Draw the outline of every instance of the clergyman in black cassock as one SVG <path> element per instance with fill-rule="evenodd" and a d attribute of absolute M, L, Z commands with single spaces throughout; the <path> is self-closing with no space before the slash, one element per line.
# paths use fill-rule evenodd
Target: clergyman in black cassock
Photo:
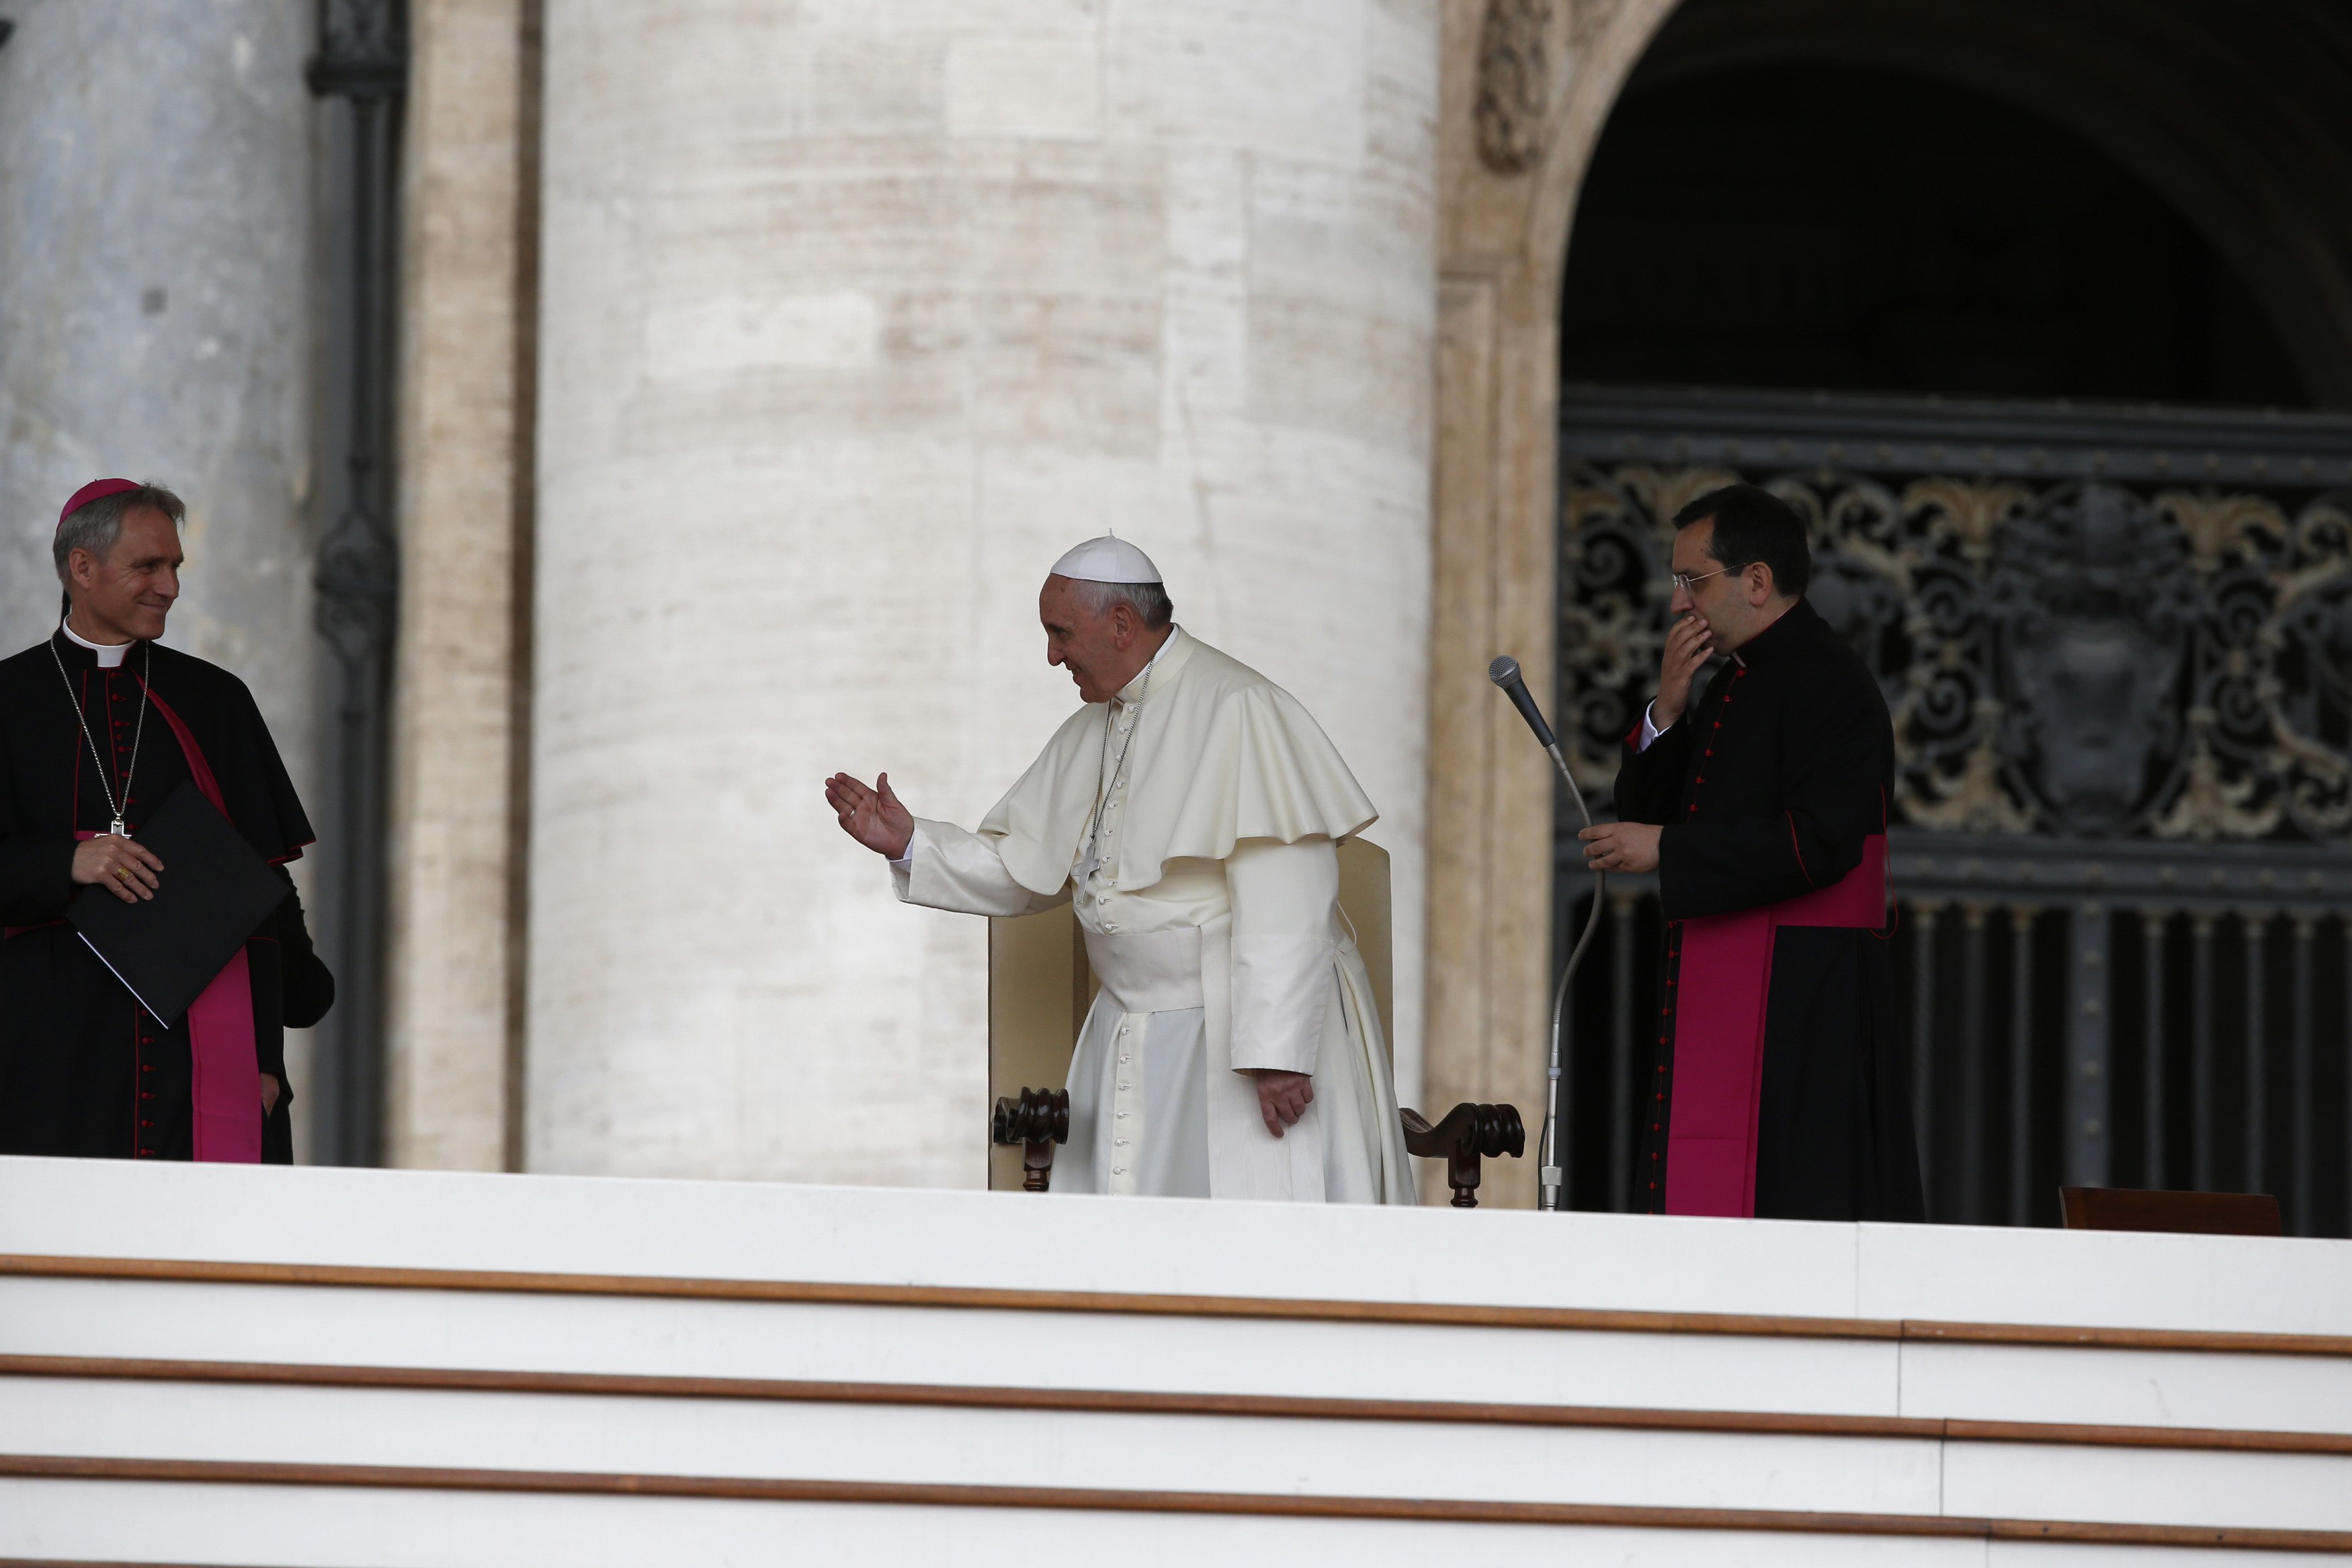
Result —
<path fill-rule="evenodd" d="M 0 1154 L 181 1159 L 194 1158 L 191 1026 L 185 1015 L 166 1026 L 146 1012 L 66 921 L 79 849 L 107 831 L 118 807 L 133 843 L 141 822 L 202 768 L 234 828 L 279 874 L 314 836 L 264 721 L 244 683 L 220 666 L 142 639 L 111 645 L 77 635 L 78 619 L 0 664 Z M 333 981 L 313 949 L 289 876 L 287 899 L 244 946 L 257 1067 L 278 1089 L 261 1126 L 260 1158 L 276 1164 L 292 1159 L 283 1030 L 316 1023 L 333 1001 Z"/>
<path fill-rule="evenodd" d="M 1887 705 L 1868 666 L 1801 597 L 1721 661 L 1701 696 L 1645 746 L 1642 725 L 1628 736 L 1614 797 L 1621 821 L 1658 824 L 1655 862 L 1667 931 L 1664 992 L 1634 1186 L 1637 1208 L 1665 1213 L 1679 994 L 1711 979 L 1683 966 L 1684 922 L 1794 900 L 1830 887 L 1862 864 L 1866 840 L 1885 831 L 1895 747 Z M 1849 925 L 1782 925 L 1772 942 L 1755 1145 L 1754 1214 L 1762 1218 L 1922 1220 L 1924 1207 L 1894 999 L 1890 933 Z"/>

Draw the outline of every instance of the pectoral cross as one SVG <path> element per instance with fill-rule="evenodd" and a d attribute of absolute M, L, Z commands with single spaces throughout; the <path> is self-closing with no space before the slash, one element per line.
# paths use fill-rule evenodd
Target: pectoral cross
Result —
<path fill-rule="evenodd" d="M 109 831 L 113 835 L 125 838 L 130 837 L 122 816 L 117 815 L 111 819 Z"/>

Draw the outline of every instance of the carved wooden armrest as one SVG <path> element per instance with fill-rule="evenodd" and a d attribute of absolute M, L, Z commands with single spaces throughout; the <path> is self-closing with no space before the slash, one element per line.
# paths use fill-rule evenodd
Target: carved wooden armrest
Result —
<path fill-rule="evenodd" d="M 1066 1143 L 1069 1133 L 1069 1095 L 1066 1090 L 1034 1090 L 1024 1087 L 1017 1097 L 998 1097 L 993 1109 L 992 1126 L 992 1144 L 1003 1146 L 1023 1145 L 1024 1191 L 1043 1193 L 1049 1188 L 1055 1145 Z"/>
<path fill-rule="evenodd" d="M 1409 1153 L 1417 1156 L 1447 1158 L 1447 1179 L 1453 1190 L 1453 1207 L 1476 1207 L 1482 1157 L 1522 1156 L 1526 1134 L 1517 1110 L 1511 1104 L 1484 1104 L 1465 1102 L 1458 1104 L 1433 1126 L 1414 1109 L 1401 1108 L 1400 1116 Z"/>

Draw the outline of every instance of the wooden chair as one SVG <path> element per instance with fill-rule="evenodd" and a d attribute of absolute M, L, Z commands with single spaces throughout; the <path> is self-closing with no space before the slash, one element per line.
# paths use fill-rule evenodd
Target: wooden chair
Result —
<path fill-rule="evenodd" d="M 1525 1131 L 1516 1106 L 1460 1102 L 1434 1126 L 1412 1108 L 1401 1108 L 1400 1116 L 1409 1153 L 1417 1157 L 1445 1158 L 1453 1207 L 1477 1207 L 1476 1189 L 1481 1184 L 1483 1157 L 1518 1157 L 1524 1155 Z"/>
<path fill-rule="evenodd" d="M 2063 1186 L 2060 1190 L 2065 1228 L 2074 1229 L 2196 1233 L 2277 1237 L 2284 1233 L 2276 1197 L 2270 1195 Z"/>
<path fill-rule="evenodd" d="M 1020 1148 L 1024 1191 L 1043 1192 L 1049 1190 L 1055 1147 L 1067 1142 L 1069 1131 L 1069 1095 L 1066 1090 L 1039 1090 L 1024 1087 L 1017 1096 L 1000 1096 L 995 1103 L 992 1122 L 992 1145 L 998 1149 Z"/>

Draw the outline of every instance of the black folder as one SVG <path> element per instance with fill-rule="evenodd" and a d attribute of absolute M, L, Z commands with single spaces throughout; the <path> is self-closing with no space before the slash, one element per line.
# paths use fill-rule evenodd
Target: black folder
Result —
<path fill-rule="evenodd" d="M 174 1023 L 289 894 L 289 888 L 192 781 L 183 781 L 139 829 L 134 839 L 163 862 L 153 898 L 126 903 L 101 885 L 87 886 L 68 905 L 66 915 L 88 945 L 151 1014 L 168 1027 Z"/>

